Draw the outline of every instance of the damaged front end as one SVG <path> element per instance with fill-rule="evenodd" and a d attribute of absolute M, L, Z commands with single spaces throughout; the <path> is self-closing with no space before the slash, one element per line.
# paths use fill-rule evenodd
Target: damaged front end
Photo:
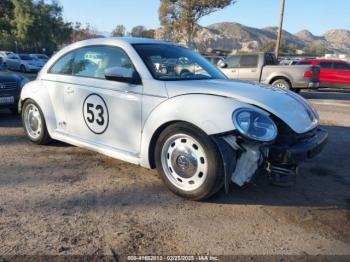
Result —
<path fill-rule="evenodd" d="M 213 137 L 219 149 L 224 164 L 225 174 L 225 190 L 228 192 L 230 181 L 242 187 L 245 183 L 250 182 L 254 175 L 263 171 L 270 176 L 273 183 L 277 185 L 284 186 L 290 185 L 297 173 L 299 162 L 305 159 L 313 157 L 319 153 L 325 145 L 328 138 L 328 134 L 324 129 L 317 127 L 303 134 L 298 134 L 282 121 L 273 116 L 274 129 L 276 127 L 276 133 L 272 140 L 264 139 L 255 139 L 245 134 L 243 130 L 238 129 L 229 134 L 218 135 Z M 265 119 L 261 118 L 257 121 L 250 115 L 249 123 L 250 127 L 245 129 L 260 135 L 264 133 L 260 129 L 266 129 L 270 123 Z M 251 127 L 255 123 L 255 131 L 251 131 Z M 243 120 L 242 123 L 246 124 L 248 120 Z M 241 123 L 234 121 L 237 126 Z"/>

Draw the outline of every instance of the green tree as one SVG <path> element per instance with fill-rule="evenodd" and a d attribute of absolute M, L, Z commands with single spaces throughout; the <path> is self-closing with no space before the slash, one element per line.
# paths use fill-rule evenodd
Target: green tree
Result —
<path fill-rule="evenodd" d="M 289 43 L 288 43 L 284 40 L 282 40 L 281 47 L 281 49 L 280 49 L 282 53 L 291 54 L 295 54 L 297 47 L 295 44 Z M 259 51 L 264 52 L 273 52 L 275 51 L 276 41 L 272 40 L 273 41 L 268 41 L 264 43 L 259 47 Z"/>
<path fill-rule="evenodd" d="M 168 39 L 174 41 L 179 41 L 184 40 L 188 47 L 192 46 L 194 39 L 198 30 L 198 23 L 201 18 L 212 13 L 222 9 L 236 2 L 236 0 L 160 0 L 161 4 L 159 10 L 159 19 L 163 29 L 164 36 Z"/>
<path fill-rule="evenodd" d="M 14 49 L 15 43 L 15 38 L 12 33 L 13 33 L 14 27 L 12 23 L 14 19 L 14 6 L 11 0 L 1 0 L 0 3 L 0 49 L 3 50 L 10 50 Z"/>
<path fill-rule="evenodd" d="M 134 37 L 143 37 L 144 32 L 147 30 L 144 26 L 140 25 L 133 27 L 130 33 L 131 36 Z"/>
<path fill-rule="evenodd" d="M 73 27 L 73 30 L 71 36 L 71 42 L 75 42 L 99 37 L 98 33 L 89 25 L 91 24 L 86 24 L 84 27 L 81 23 L 77 22 L 76 22 Z"/>
<path fill-rule="evenodd" d="M 117 25 L 115 29 L 113 30 L 111 35 L 114 37 L 121 37 L 125 36 L 126 32 L 125 26 L 123 25 Z"/>
<path fill-rule="evenodd" d="M 22 49 L 30 51 L 42 51 L 44 47 L 47 52 L 51 52 L 57 48 L 60 45 L 69 41 L 72 30 L 70 23 L 63 22 L 62 13 L 62 8 L 57 1 L 52 1 L 52 3 L 48 4 L 43 0 L 36 1 L 28 0 L 12 0 L 14 7 L 14 18 L 12 22 L 14 26 L 14 31 L 17 42 L 19 43 Z"/>
<path fill-rule="evenodd" d="M 327 48 L 326 48 L 319 44 L 312 44 L 304 48 L 305 53 L 309 55 L 316 56 L 323 56 L 328 52 Z"/>

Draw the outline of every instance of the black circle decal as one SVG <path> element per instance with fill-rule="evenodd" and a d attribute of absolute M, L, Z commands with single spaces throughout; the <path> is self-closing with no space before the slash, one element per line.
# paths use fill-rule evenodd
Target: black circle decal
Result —
<path fill-rule="evenodd" d="M 83 106 L 83 114 L 84 120 L 87 126 L 93 133 L 98 134 L 103 134 L 106 130 L 108 126 L 109 120 L 108 108 L 105 102 L 101 96 L 96 94 L 90 94 L 85 100 Z"/>

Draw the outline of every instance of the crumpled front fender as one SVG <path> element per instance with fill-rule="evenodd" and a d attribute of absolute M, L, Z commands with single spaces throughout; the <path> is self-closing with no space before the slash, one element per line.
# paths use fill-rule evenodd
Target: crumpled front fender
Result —
<path fill-rule="evenodd" d="M 163 102 L 154 109 L 145 120 L 142 132 L 141 155 L 140 153 L 141 165 L 148 168 L 150 167 L 149 156 L 149 150 L 151 139 L 158 129 L 168 123 L 175 122 L 189 122 L 205 132 L 206 134 L 211 135 L 230 132 L 236 129 L 232 121 L 232 113 L 237 109 L 242 107 L 249 108 L 256 108 L 248 104 L 243 103 L 234 99 L 221 96 L 198 94 L 187 94 L 174 97 Z"/>

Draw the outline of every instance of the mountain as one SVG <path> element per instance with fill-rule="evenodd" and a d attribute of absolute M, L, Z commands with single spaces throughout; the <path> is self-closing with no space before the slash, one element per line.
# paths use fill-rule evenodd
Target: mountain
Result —
<path fill-rule="evenodd" d="M 344 53 L 346 49 L 348 54 L 349 54 L 350 46 L 350 31 L 346 30 L 331 30 L 327 32 L 326 32 L 323 36 L 327 42 L 331 45 L 332 48 L 337 50 L 341 52 L 343 49 Z"/>
<path fill-rule="evenodd" d="M 198 49 L 212 49 L 233 50 L 247 52 L 259 50 L 259 48 L 263 45 L 276 40 L 277 36 L 277 27 L 269 27 L 260 29 L 246 26 L 238 23 L 228 22 L 224 22 L 220 23 L 216 23 L 205 27 L 200 27 L 197 36 L 194 41 Z M 350 54 L 350 31 L 344 30 L 331 30 L 327 32 L 322 36 L 316 36 L 307 30 L 303 30 L 295 34 L 289 32 L 284 30 L 282 38 L 287 44 L 292 44 L 298 49 L 304 49 L 304 48 L 317 45 L 330 51 L 341 53 Z"/>

